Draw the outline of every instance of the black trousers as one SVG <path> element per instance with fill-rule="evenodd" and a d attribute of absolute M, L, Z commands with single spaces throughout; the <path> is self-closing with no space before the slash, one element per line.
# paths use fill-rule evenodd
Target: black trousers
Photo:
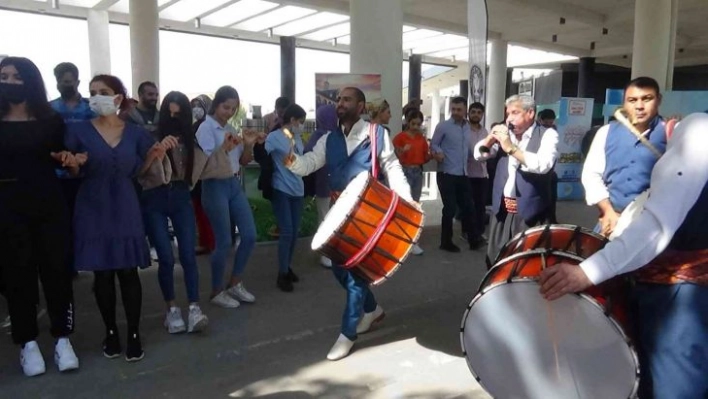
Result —
<path fill-rule="evenodd" d="M 489 184 L 489 178 L 469 178 L 469 179 L 473 209 L 472 207 L 472 222 L 475 236 L 481 236 L 485 230 L 485 222 L 486 206 L 485 206 Z"/>
<path fill-rule="evenodd" d="M 445 245 L 452 244 L 453 228 L 453 222 L 455 215 L 459 213 L 462 224 L 462 231 L 467 234 L 468 240 L 472 241 L 475 237 L 474 223 L 472 217 L 472 199 L 471 188 L 467 176 L 459 176 L 443 173 L 439 173 L 439 187 L 443 203 L 441 241 L 441 245 Z"/>
<path fill-rule="evenodd" d="M 3 258 L 2 272 L 12 325 L 12 337 L 14 342 L 20 345 L 36 339 L 38 335 L 37 316 L 38 278 L 41 282 L 47 304 L 48 313 L 51 323 L 51 334 L 55 337 L 64 337 L 73 332 L 74 322 L 73 294 L 71 276 L 66 266 L 66 259 L 68 247 L 69 223 L 64 200 L 58 188 L 45 195 L 37 195 L 37 187 L 28 189 L 12 183 L 0 183 L 0 252 Z"/>
<path fill-rule="evenodd" d="M 74 258 L 73 235 L 73 218 L 76 199 L 81 182 L 81 179 L 62 179 L 60 181 L 67 207 L 70 232 L 68 238 L 68 246 L 66 265 L 71 275 L 76 275 L 77 273 L 74 267 Z"/>

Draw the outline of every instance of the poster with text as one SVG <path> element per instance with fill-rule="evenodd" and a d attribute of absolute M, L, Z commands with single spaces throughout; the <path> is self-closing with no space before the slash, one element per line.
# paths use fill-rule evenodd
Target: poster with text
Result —
<path fill-rule="evenodd" d="M 558 200 L 584 200 L 584 191 L 580 180 L 582 171 L 581 142 L 586 132 L 591 129 L 594 99 L 584 98 L 561 98 L 558 108 L 558 117 L 556 121 L 556 125 L 559 136 L 558 153 L 558 158 L 555 168 L 558 178 Z"/>

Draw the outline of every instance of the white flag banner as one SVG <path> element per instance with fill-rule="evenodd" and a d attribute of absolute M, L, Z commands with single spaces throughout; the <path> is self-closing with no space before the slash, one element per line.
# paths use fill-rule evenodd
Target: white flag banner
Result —
<path fill-rule="evenodd" d="M 474 102 L 480 102 L 486 105 L 487 67 L 488 12 L 486 0 L 467 0 L 468 20 L 469 52 L 469 87 L 468 100 L 470 104 Z"/>

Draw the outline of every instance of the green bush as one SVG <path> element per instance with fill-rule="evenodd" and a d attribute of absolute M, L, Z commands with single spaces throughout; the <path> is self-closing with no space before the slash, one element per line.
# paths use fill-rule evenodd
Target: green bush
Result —
<path fill-rule="evenodd" d="M 275 233 L 276 219 L 272 209 L 271 202 L 262 198 L 255 198 L 251 197 L 249 200 L 255 220 L 258 242 L 271 241 L 277 241 L 278 237 Z M 299 237 L 304 237 L 313 236 L 317 229 L 318 225 L 316 204 L 314 198 L 310 197 L 305 199 L 300 228 L 298 234 Z"/>

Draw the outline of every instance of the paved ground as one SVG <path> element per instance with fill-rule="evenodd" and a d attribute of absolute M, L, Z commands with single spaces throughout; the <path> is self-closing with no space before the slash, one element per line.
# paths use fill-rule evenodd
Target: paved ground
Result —
<path fill-rule="evenodd" d="M 0 340 L 0 398 L 294 398 L 489 398 L 472 378 L 460 350 L 459 327 L 463 313 L 484 274 L 483 251 L 463 250 L 462 254 L 451 254 L 437 250 L 439 229 L 428 227 L 420 243 L 428 251 L 421 257 L 413 257 L 391 280 L 374 291 L 387 313 L 384 323 L 374 331 L 360 337 L 352 354 L 340 362 L 329 362 L 324 357 L 337 336 L 344 295 L 328 271 L 318 266 L 306 240 L 300 242 L 294 265 L 302 280 L 291 294 L 281 293 L 275 286 L 275 245 L 261 245 L 257 247 L 245 276 L 247 286 L 257 297 L 258 303 L 233 310 L 202 306 L 212 322 L 207 332 L 199 335 L 169 336 L 162 327 L 163 308 L 154 267 L 142 273 L 144 297 L 142 330 L 146 359 L 131 365 L 121 359 L 107 360 L 100 353 L 103 328 L 91 291 L 91 275 L 83 275 L 74 283 L 77 306 L 77 330 L 71 339 L 82 363 L 79 371 L 60 375 L 52 361 L 53 349 L 46 318 L 42 318 L 40 343 L 49 369 L 45 375 L 30 379 L 23 376 L 17 360 L 18 352 L 7 337 Z M 589 226 L 593 224 L 593 212 L 579 203 L 559 203 L 559 220 Z M 201 293 L 207 298 L 210 273 L 207 257 L 200 257 Z M 178 299 L 185 301 L 181 273 L 177 273 Z M 0 300 L 0 315 L 6 314 L 5 304 Z"/>

